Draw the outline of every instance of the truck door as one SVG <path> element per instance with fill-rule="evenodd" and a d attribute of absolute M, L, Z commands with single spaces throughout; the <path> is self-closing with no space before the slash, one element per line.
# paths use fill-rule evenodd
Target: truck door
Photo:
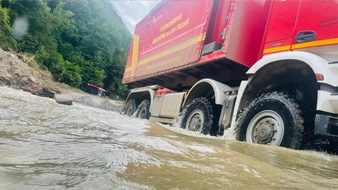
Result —
<path fill-rule="evenodd" d="M 338 1 L 333 0 L 311 1 L 306 0 L 302 0 L 300 7 L 294 34 L 295 35 L 292 47 L 292 49 L 298 49 L 303 48 L 316 47 L 326 45 L 338 44 Z"/>
<path fill-rule="evenodd" d="M 293 40 L 294 28 L 298 10 L 300 2 L 299 0 L 291 0 L 287 1 L 283 0 L 273 0 L 273 5 L 270 13 L 270 17 L 264 49 L 264 54 L 273 53 L 290 50 L 291 45 Z"/>

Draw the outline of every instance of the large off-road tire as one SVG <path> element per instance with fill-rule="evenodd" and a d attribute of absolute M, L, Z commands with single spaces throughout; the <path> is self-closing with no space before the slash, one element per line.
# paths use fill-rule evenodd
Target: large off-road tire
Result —
<path fill-rule="evenodd" d="M 132 99 L 130 100 L 126 103 L 124 114 L 131 117 L 135 113 L 136 109 L 136 104 L 135 100 Z"/>
<path fill-rule="evenodd" d="M 202 97 L 194 99 L 183 111 L 182 118 L 181 127 L 187 130 L 196 132 L 204 134 L 210 134 L 210 132 L 212 124 L 213 112 L 211 104 L 206 98 Z"/>
<path fill-rule="evenodd" d="M 302 135 L 304 129 L 303 124 L 304 121 L 298 108 L 298 104 L 291 98 L 288 95 L 281 92 L 274 92 L 263 94 L 252 102 L 247 108 L 245 108 L 243 113 L 239 116 L 238 123 L 237 140 L 246 141 L 252 143 L 264 144 L 276 146 L 280 146 L 295 149 L 299 149 L 301 145 Z"/>
<path fill-rule="evenodd" d="M 143 100 L 139 106 L 138 107 L 136 117 L 142 119 L 149 119 L 150 114 L 149 110 L 150 108 L 150 104 L 149 100 Z"/>

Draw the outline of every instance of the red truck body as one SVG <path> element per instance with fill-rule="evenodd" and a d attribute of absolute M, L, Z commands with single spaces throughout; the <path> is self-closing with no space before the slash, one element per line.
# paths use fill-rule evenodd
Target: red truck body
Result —
<path fill-rule="evenodd" d="M 275 1 L 270 14 L 269 24 L 267 27 L 267 35 L 264 50 L 265 54 L 283 51 L 294 50 L 313 47 L 317 47 L 336 44 L 338 43 L 338 17 L 337 13 L 338 7 L 337 2 L 332 0 L 318 1 L 311 1 L 303 0 L 301 1 Z M 296 36 L 301 32 L 309 32 L 304 34 L 311 35 L 311 32 L 315 33 L 315 41 L 307 42 L 297 41 Z"/>
<path fill-rule="evenodd" d="M 332 6 L 332 1 L 267 1 L 263 0 L 253 1 L 220 0 L 208 1 L 172 1 L 164 0 L 136 26 L 123 80 L 124 83 L 129 84 L 133 87 L 138 87 L 155 81 L 163 86 L 175 89 L 181 81 L 172 82 L 170 79 L 184 78 L 183 86 L 190 86 L 200 79 L 205 78 L 205 75 L 214 76 L 209 78 L 217 78 L 219 71 L 223 71 L 222 66 L 217 66 L 210 64 L 208 69 L 203 72 L 193 71 L 183 71 L 187 68 L 198 68 L 201 64 L 214 63 L 220 59 L 228 59 L 249 68 L 265 54 L 291 50 L 338 43 L 337 36 L 337 6 Z M 316 35 L 318 41 L 305 44 L 298 44 L 294 39 L 298 31 L 306 31 L 317 27 Z M 201 54 L 204 45 L 215 43 L 220 47 L 205 55 Z M 236 71 L 240 75 L 247 70 L 243 68 Z M 222 64 L 231 64 L 226 61 Z M 312 15 L 317 15 L 313 19 Z"/>
<path fill-rule="evenodd" d="M 182 118 L 181 127 L 190 130 L 213 135 L 237 133 L 235 139 L 256 143 L 298 148 L 304 139 L 313 142 L 308 136 L 317 135 L 338 140 L 338 0 L 195 0 L 164 0 L 151 11 L 136 27 L 123 79 L 123 83 L 133 88 L 126 101 L 124 113 L 131 116 L 135 113 L 137 117 L 168 123 L 174 123 L 176 118 Z"/>
<path fill-rule="evenodd" d="M 155 76 L 167 76 L 175 79 L 177 75 L 191 76 L 184 72 L 177 74 L 177 72 L 187 68 L 196 67 L 200 65 L 220 59 L 229 59 L 248 67 L 252 66 L 262 55 L 261 51 L 263 38 L 264 33 L 271 2 L 267 1 L 219 1 L 163 1 L 145 18 L 136 26 L 132 44 L 129 55 L 123 80 L 124 83 L 130 83 L 146 81 L 152 78 L 156 80 Z M 202 55 L 203 46 L 212 43 L 218 43 L 219 49 L 206 55 Z M 161 85 L 174 89 L 177 84 L 164 81 Z M 196 79 L 184 85 L 191 86 L 196 80 L 204 77 L 203 75 L 197 76 L 198 74 L 192 76 Z M 211 75 L 217 74 L 217 67 L 213 67 L 206 72 Z M 145 84 L 140 83 L 134 86 L 141 86 Z M 221 32 L 225 32 L 223 40 Z"/>

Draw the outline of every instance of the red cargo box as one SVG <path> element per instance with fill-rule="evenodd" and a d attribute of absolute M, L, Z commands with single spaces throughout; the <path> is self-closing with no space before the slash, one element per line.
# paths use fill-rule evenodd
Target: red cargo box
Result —
<path fill-rule="evenodd" d="M 188 86 L 193 83 L 202 78 L 208 77 L 209 78 L 218 77 L 220 69 L 212 65 L 207 69 L 203 69 L 204 75 L 198 74 L 192 75 L 190 71 L 184 72 L 182 70 L 189 68 L 195 68 L 200 65 L 208 63 L 212 63 L 216 60 L 223 60 L 220 64 L 228 64 L 227 59 L 232 63 L 238 63 L 242 65 L 246 68 L 250 67 L 261 55 L 262 41 L 270 5 L 270 1 L 254 0 L 250 1 L 212 0 L 205 1 L 201 0 L 192 1 L 190 0 L 184 1 L 164 0 L 156 7 L 136 26 L 123 80 L 124 83 L 133 83 L 138 82 L 138 85 L 146 84 L 157 83 L 168 88 L 174 88 L 179 85 Z M 180 76 L 176 71 L 181 71 L 186 76 Z M 243 69 L 242 73 L 245 73 L 245 69 Z M 202 56 L 202 49 L 204 53 Z"/>
<path fill-rule="evenodd" d="M 132 47 L 130 52 L 124 77 L 124 81 L 136 80 L 139 78 L 161 73 L 172 69 L 181 67 L 196 61 L 199 59 L 201 50 L 203 43 L 212 7 L 213 1 L 162 1 L 152 12 L 137 25 L 134 34 Z"/>

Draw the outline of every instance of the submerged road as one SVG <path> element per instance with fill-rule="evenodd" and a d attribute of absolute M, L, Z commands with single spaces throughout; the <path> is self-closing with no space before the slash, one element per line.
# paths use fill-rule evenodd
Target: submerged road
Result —
<path fill-rule="evenodd" d="M 148 123 L 148 121 L 123 116 L 115 112 L 98 109 L 78 104 L 71 106 L 60 105 L 51 99 L 34 96 L 28 93 L 0 86 L 0 190 L 32 189 L 36 190 L 59 189 L 217 189 L 338 189 L 338 156 L 312 151 L 298 151 L 277 147 L 263 146 L 188 133 L 180 129 L 171 128 Z"/>

